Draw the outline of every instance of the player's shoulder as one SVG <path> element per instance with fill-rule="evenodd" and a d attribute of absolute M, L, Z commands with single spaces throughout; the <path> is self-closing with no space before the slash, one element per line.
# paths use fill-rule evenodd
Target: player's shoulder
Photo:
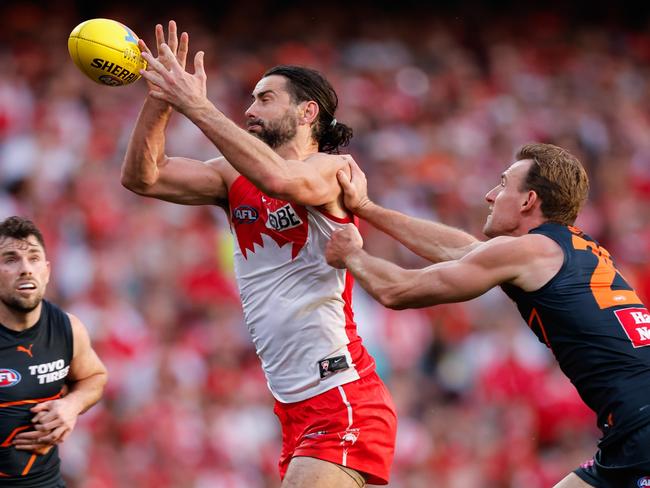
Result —
<path fill-rule="evenodd" d="M 204 164 L 208 166 L 217 170 L 221 170 L 230 168 L 234 169 L 231 164 L 227 161 L 225 157 L 221 156 L 204 161 Z"/>
<path fill-rule="evenodd" d="M 86 333 L 86 328 L 82 321 L 75 315 L 69 312 L 65 312 L 70 322 L 71 328 L 74 335 L 81 333 Z"/>
<path fill-rule="evenodd" d="M 87 328 L 83 322 L 75 315 L 71 313 L 67 312 L 66 313 L 69 319 L 72 333 L 73 340 L 75 351 L 78 351 L 80 347 L 83 348 L 89 343 L 90 339 L 89 332 Z"/>
<path fill-rule="evenodd" d="M 550 257 L 562 254 L 562 250 L 558 243 L 550 237 L 544 234 L 529 233 L 521 236 L 513 237 L 505 237 L 504 241 L 504 246 L 508 248 L 509 252 L 512 252 L 514 256 L 519 256 L 525 259 L 529 259 L 539 257 Z"/>
<path fill-rule="evenodd" d="M 348 154 L 315 153 L 304 160 L 310 164 L 318 165 L 326 174 L 335 174 L 338 170 L 344 170 L 349 178 L 351 174 L 350 163 L 354 162 L 354 158 Z"/>
<path fill-rule="evenodd" d="M 555 255 L 562 254 L 562 249 L 556 240 L 545 234 L 534 233 L 530 233 L 517 238 L 524 251 L 536 255 Z"/>
<path fill-rule="evenodd" d="M 221 156 L 203 162 L 205 165 L 211 168 L 218 173 L 229 189 L 232 184 L 240 175 L 240 174 L 228 161 L 225 157 Z"/>
<path fill-rule="evenodd" d="M 499 261 L 509 262 L 513 264 L 519 262 L 524 264 L 532 261 L 537 258 L 561 255 L 562 251 L 558 244 L 552 239 L 542 234 L 525 234 L 521 236 L 498 236 L 484 242 L 477 246 L 473 252 L 479 252 Z"/>
<path fill-rule="evenodd" d="M 63 310 L 60 306 L 44 298 L 41 303 L 42 305 L 42 313 L 44 318 L 48 321 L 55 324 L 68 322 L 69 318 L 69 314 Z"/>
<path fill-rule="evenodd" d="M 319 152 L 307 156 L 303 161 L 313 164 L 328 164 L 340 166 L 347 166 L 350 161 L 354 158 L 348 154 L 334 154 Z"/>

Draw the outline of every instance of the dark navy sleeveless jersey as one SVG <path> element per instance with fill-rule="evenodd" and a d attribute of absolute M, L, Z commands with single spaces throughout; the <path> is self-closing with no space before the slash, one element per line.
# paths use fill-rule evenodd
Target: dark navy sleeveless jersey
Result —
<path fill-rule="evenodd" d="M 59 469 L 60 461 L 57 447 L 53 447 L 47 454 L 39 455 L 26 451 L 19 451 L 11 446 L 12 438 L 21 431 L 32 430 L 31 420 L 35 414 L 29 411 L 36 403 L 59 398 L 66 379 L 73 353 L 73 339 L 71 325 L 67 314 L 51 303 L 43 301 L 41 316 L 34 326 L 24 331 L 17 332 L 0 325 L 0 487 L 33 487 L 46 488 L 58 486 L 62 483 Z"/>
<path fill-rule="evenodd" d="M 511 285 L 503 285 L 503 289 L 516 303 L 522 316 L 540 340 L 551 348 L 562 370 L 573 383 L 585 403 L 596 412 L 598 425 L 604 434 L 602 442 L 606 443 L 650 421 L 650 315 L 634 291 L 617 270 L 608 252 L 592 239 L 577 228 L 546 222 L 529 233 L 546 235 L 560 245 L 564 253 L 564 262 L 559 272 L 541 289 L 529 293 Z"/>

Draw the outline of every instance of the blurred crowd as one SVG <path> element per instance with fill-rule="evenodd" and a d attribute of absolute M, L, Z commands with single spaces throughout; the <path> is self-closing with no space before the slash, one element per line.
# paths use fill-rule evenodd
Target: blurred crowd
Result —
<path fill-rule="evenodd" d="M 371 198 L 387 207 L 480 233 L 488 210 L 484 198 L 521 144 L 534 140 L 562 145 L 579 156 L 591 177 L 590 199 L 577 224 L 614 254 L 618 268 L 650 303 L 650 34 L 637 26 L 613 21 L 589 22 L 549 11 L 508 13 L 438 11 L 408 1 L 382 12 L 364 3 L 290 3 L 280 11 L 269 2 L 211 7 L 210 11 L 188 5 L 153 11 L 118 2 L 96 9 L 69 2 L 10 2 L 0 5 L 0 218 L 16 214 L 30 217 L 43 229 L 54 273 L 47 297 L 82 319 L 111 375 L 103 401 L 82 417 L 74 433 L 62 446 L 63 471 L 71 488 L 262 488 L 279 486 L 277 467 L 280 437 L 271 397 L 245 327 L 232 270 L 232 241 L 225 214 L 217 207 L 185 207 L 137 197 L 120 186 L 119 170 L 130 132 L 146 92 L 144 82 L 121 88 L 98 86 L 78 71 L 67 55 L 67 36 L 74 26 L 92 16 L 121 20 L 152 45 L 154 24 L 173 17 L 190 35 L 190 60 L 197 49 L 205 50 L 209 98 L 226 114 L 241 124 L 254 85 L 268 66 L 299 63 L 324 71 L 339 93 L 340 105 L 336 117 L 356 130 L 350 151 L 368 175 Z M 598 435 L 593 414 L 584 406 L 544 345 L 540 344 L 499 289 L 469 303 L 398 312 L 385 309 L 357 290 L 353 304 L 360 333 L 394 396 L 399 414 L 398 440 L 391 488 L 483 486 L 489 488 L 547 488 L 594 454 Z M 203 135 L 179 114 L 168 127 L 167 153 L 207 160 L 219 154 Z M 362 223 L 367 250 L 410 268 L 426 264 L 404 248 Z"/>

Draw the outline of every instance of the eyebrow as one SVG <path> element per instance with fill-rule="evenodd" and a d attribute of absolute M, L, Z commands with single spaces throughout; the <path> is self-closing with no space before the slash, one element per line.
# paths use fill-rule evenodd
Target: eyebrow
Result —
<path fill-rule="evenodd" d="M 257 93 L 257 94 L 254 93 L 250 96 L 254 99 L 257 98 L 261 98 L 268 94 L 274 94 L 274 92 L 272 89 L 268 89 Z"/>
<path fill-rule="evenodd" d="M 26 252 L 29 254 L 40 254 L 42 250 L 35 246 L 30 246 L 30 248 L 28 248 Z M 1 256 L 7 256 L 18 255 L 19 253 L 15 250 L 9 250 L 1 252 Z"/>

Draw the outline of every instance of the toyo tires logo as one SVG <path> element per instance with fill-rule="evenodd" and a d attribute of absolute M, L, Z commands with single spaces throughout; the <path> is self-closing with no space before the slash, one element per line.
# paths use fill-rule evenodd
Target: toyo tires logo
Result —
<path fill-rule="evenodd" d="M 21 376 L 18 372 L 12 369 L 0 368 L 0 388 L 5 387 L 10 387 L 15 385 L 20 382 Z"/>

